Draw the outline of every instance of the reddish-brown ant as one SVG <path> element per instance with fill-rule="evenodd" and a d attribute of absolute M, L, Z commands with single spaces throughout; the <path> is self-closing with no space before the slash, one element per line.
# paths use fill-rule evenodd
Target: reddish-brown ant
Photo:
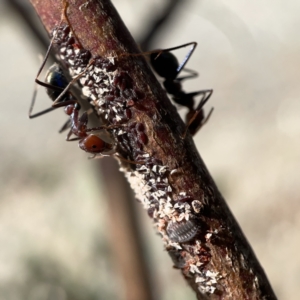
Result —
<path fill-rule="evenodd" d="M 34 118 L 42 115 L 60 107 L 65 107 L 65 112 L 70 118 L 67 123 L 63 126 L 60 132 L 70 127 L 70 131 L 67 135 L 66 140 L 71 141 L 79 140 L 79 147 L 89 153 L 98 154 L 102 155 L 103 152 L 107 152 L 113 150 L 113 145 L 106 142 L 96 135 L 89 132 L 106 129 L 111 129 L 115 127 L 105 125 L 93 128 L 87 128 L 88 120 L 88 113 L 86 112 L 79 116 L 80 107 L 79 103 L 72 93 L 68 91 L 69 86 L 68 82 L 59 65 L 55 64 L 50 67 L 47 73 L 45 82 L 38 81 L 38 76 L 42 69 L 40 69 L 36 79 L 36 82 L 43 85 L 46 89 L 48 95 L 54 102 L 51 107 L 40 112 L 33 114 L 32 113 L 33 108 L 36 96 L 36 88 L 29 111 L 29 117 Z M 71 138 L 72 134 L 76 136 L 75 138 Z"/>
<path fill-rule="evenodd" d="M 65 107 L 65 113 L 70 116 L 71 124 L 71 128 L 67 136 L 66 141 L 79 141 L 79 147 L 86 152 L 94 154 L 93 158 L 103 156 L 110 156 L 110 154 L 104 154 L 114 149 L 114 145 L 104 141 L 97 135 L 90 133 L 98 130 L 119 128 L 121 125 L 115 125 L 109 126 L 105 125 L 92 128 L 87 128 L 88 120 L 88 113 L 84 112 L 79 118 L 79 111 L 80 107 L 77 106 L 80 105 L 76 102 Z M 120 159 L 127 162 L 134 163 L 118 156 L 116 156 Z M 72 134 L 76 136 L 75 138 L 70 138 Z"/>
<path fill-rule="evenodd" d="M 45 65 L 54 41 L 55 36 L 54 35 L 35 79 L 36 84 L 43 86 L 46 88 L 47 93 L 53 102 L 52 107 L 49 108 L 34 114 L 32 112 L 35 102 L 37 92 L 37 88 L 35 88 L 34 93 L 29 110 L 29 118 L 35 118 L 61 107 L 65 107 L 65 112 L 70 118 L 59 131 L 61 132 L 68 128 L 71 128 L 66 138 L 67 141 L 79 140 L 79 147 L 86 152 L 94 154 L 94 157 L 98 156 L 109 156 L 114 154 L 104 154 L 114 149 L 114 145 L 104 141 L 98 136 L 91 133 L 98 130 L 111 129 L 121 126 L 105 126 L 107 125 L 91 128 L 87 128 L 88 120 L 88 114 L 86 111 L 79 117 L 80 105 L 77 100 L 69 90 L 72 84 L 80 78 L 93 63 L 92 59 L 83 72 L 78 75 L 69 82 L 63 72 L 61 67 L 56 63 L 49 68 L 46 77 L 45 82 L 40 81 L 38 78 Z M 124 161 L 132 163 L 132 162 L 118 156 L 117 157 Z M 72 134 L 76 136 L 75 138 L 71 138 Z"/>
<path fill-rule="evenodd" d="M 212 95 L 213 90 L 211 89 L 188 93 L 184 92 L 182 89 L 181 81 L 197 76 L 196 72 L 186 69 L 184 70 L 191 74 L 181 77 L 177 77 L 183 69 L 193 53 L 197 45 L 196 41 L 175 47 L 159 50 L 159 49 L 144 53 L 145 54 L 150 54 L 150 61 L 153 68 L 157 74 L 165 79 L 163 84 L 167 92 L 172 95 L 172 99 L 178 104 L 187 107 L 189 111 L 186 116 L 186 129 L 183 135 L 183 139 L 188 131 L 193 135 L 207 122 L 212 113 L 213 107 L 205 118 L 203 107 Z M 185 47 L 191 45 L 191 48 L 185 57 L 180 65 L 177 59 L 170 51 L 176 50 Z M 194 97 L 201 94 L 202 98 L 198 105 L 194 109 L 195 103 Z"/>

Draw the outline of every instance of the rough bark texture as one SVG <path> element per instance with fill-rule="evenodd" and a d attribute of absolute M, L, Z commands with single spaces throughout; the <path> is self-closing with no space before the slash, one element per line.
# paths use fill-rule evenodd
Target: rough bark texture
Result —
<path fill-rule="evenodd" d="M 122 163 L 122 168 L 137 196 L 155 223 L 176 268 L 180 269 L 185 278 L 197 294 L 198 299 L 276 299 L 264 272 L 235 220 L 209 174 L 197 151 L 190 135 L 181 139 L 185 127 L 175 108 L 171 103 L 142 56 L 131 56 L 127 54 L 139 52 L 132 38 L 109 0 L 76 0 L 68 1 L 67 20 L 62 14 L 65 2 L 61 0 L 31 0 L 36 10 L 49 33 L 54 34 L 55 50 L 63 66 L 68 69 L 71 76 L 75 76 L 84 70 L 90 61 L 91 65 L 79 81 L 84 94 L 107 125 L 121 125 L 118 129 L 110 130 L 117 154 L 138 164 Z"/>

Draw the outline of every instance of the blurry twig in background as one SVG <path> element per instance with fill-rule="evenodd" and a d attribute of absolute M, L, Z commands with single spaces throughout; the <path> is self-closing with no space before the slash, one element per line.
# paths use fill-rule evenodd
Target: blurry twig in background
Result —
<path fill-rule="evenodd" d="M 161 29 L 166 26 L 171 18 L 175 13 L 181 4 L 182 6 L 183 2 L 186 6 L 187 1 L 173 0 L 168 0 L 166 5 L 165 5 L 164 9 L 157 17 L 155 14 L 152 20 L 148 25 L 147 30 L 143 35 L 143 36 L 138 43 L 140 46 L 142 50 L 150 50 L 151 45 L 153 41 Z"/>
<path fill-rule="evenodd" d="M 36 40 L 36 41 L 43 50 L 47 49 L 49 45 L 49 40 L 47 36 L 45 30 L 43 34 L 41 25 L 37 16 L 28 2 L 24 1 L 16 0 L 6 0 L 6 4 L 15 12 L 17 13 L 19 18 L 25 23 L 29 30 L 28 32 L 32 34 L 32 35 Z"/>

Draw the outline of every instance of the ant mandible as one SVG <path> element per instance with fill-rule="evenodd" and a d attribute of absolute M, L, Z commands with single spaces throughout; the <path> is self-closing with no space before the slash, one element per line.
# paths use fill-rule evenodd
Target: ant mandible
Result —
<path fill-rule="evenodd" d="M 182 89 L 181 81 L 191 78 L 196 77 L 197 73 L 188 69 L 185 69 L 190 75 L 179 77 L 178 76 L 183 69 L 193 53 L 197 45 L 196 41 L 175 47 L 159 50 L 159 49 L 144 53 L 145 54 L 150 54 L 150 61 L 153 68 L 157 74 L 165 79 L 163 85 L 168 93 L 172 95 L 172 99 L 178 104 L 187 107 L 189 111 L 186 116 L 186 129 L 183 135 L 184 139 L 188 131 L 194 136 L 208 120 L 212 113 L 213 107 L 205 118 L 203 107 L 212 95 L 213 90 L 211 89 L 198 91 L 190 93 L 185 93 Z M 180 65 L 177 59 L 170 51 L 176 50 L 191 45 L 191 48 L 185 57 Z M 202 95 L 202 98 L 196 108 L 194 108 L 195 102 L 194 97 L 198 95 Z"/>

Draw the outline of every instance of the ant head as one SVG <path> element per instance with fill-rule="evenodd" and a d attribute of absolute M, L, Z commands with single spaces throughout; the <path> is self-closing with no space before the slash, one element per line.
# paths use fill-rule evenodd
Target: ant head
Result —
<path fill-rule="evenodd" d="M 82 108 L 81 107 L 80 104 L 76 102 L 75 104 L 70 104 L 66 106 L 65 106 L 64 110 L 67 115 L 71 116 L 72 114 L 75 110 L 78 111 Z"/>
<path fill-rule="evenodd" d="M 49 96 L 53 101 L 59 96 L 61 92 L 68 84 L 68 82 L 61 68 L 58 64 L 54 63 L 49 69 L 46 75 L 45 82 L 50 85 L 54 88 L 49 87 L 46 89 L 47 93 Z M 60 89 L 55 89 L 54 87 L 59 88 Z"/>
<path fill-rule="evenodd" d="M 151 63 L 153 68 L 158 75 L 166 79 L 175 79 L 178 73 L 177 69 L 179 65 L 177 58 L 171 53 L 169 52 L 155 52 L 157 53 L 152 53 L 150 56 Z"/>
<path fill-rule="evenodd" d="M 90 134 L 79 142 L 79 147 L 83 150 L 90 153 L 101 153 L 105 151 L 108 151 L 112 149 L 112 145 L 107 143 L 97 136 L 92 134 Z"/>

